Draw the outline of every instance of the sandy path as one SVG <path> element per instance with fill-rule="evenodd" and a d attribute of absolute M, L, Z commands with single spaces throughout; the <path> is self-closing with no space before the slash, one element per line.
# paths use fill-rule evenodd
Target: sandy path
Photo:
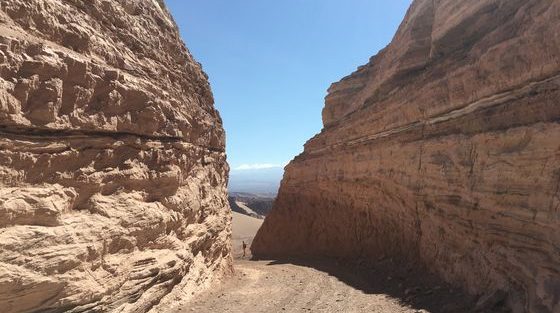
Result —
<path fill-rule="evenodd" d="M 242 253 L 241 241 L 250 243 L 263 221 L 234 212 L 233 217 L 233 245 L 235 274 L 221 284 L 202 294 L 189 304 L 176 312 L 229 313 L 323 312 L 366 313 L 419 313 L 471 313 L 474 306 L 473 299 L 454 289 L 433 276 L 416 267 L 394 264 L 392 260 L 380 260 L 371 267 L 333 260 L 313 261 L 292 260 L 283 262 L 275 261 L 252 261 L 240 258 Z M 483 310 L 484 313 L 503 312 L 499 310 Z"/>
<path fill-rule="evenodd" d="M 418 312 L 418 310 L 409 308 L 401 304 L 397 300 L 382 294 L 367 294 L 344 283 L 335 277 L 321 271 L 312 268 L 290 264 L 277 264 L 267 261 L 255 261 L 237 260 L 235 277 L 229 280 L 219 287 L 203 295 L 193 302 L 189 307 L 178 312 L 228 312 L 232 313 L 307 312 L 374 312 L 385 313 Z"/>

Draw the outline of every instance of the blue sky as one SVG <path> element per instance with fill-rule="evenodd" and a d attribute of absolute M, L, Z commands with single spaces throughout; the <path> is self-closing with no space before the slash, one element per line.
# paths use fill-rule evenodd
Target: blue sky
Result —
<path fill-rule="evenodd" d="M 181 34 L 191 52 L 209 76 L 217 107 L 221 113 L 226 131 L 228 160 L 233 170 L 282 166 L 303 150 L 303 143 L 322 129 L 321 115 L 327 88 L 334 82 L 351 73 L 390 42 L 411 1 L 407 0 L 241 0 L 165 0 L 180 28 Z"/>

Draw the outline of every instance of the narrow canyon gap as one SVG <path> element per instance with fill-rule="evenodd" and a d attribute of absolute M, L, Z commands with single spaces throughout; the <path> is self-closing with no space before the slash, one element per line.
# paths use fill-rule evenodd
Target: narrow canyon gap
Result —
<path fill-rule="evenodd" d="M 319 256 L 376 259 L 388 257 L 422 264 L 449 281 L 483 297 L 499 297 L 516 312 L 560 312 L 560 74 L 560 0 L 492 0 L 470 1 L 442 0 L 415 0 L 391 43 L 357 71 L 330 87 L 323 113 L 324 130 L 305 144 L 304 152 L 288 164 L 274 208 L 253 241 L 252 252 L 257 257 Z"/>
<path fill-rule="evenodd" d="M 230 215 L 226 189 L 228 167 L 224 150 L 225 136 L 206 75 L 181 41 L 176 25 L 161 0 L 132 1 L 128 0 L 1 0 L 0 5 L 0 312 L 168 312 L 232 270 Z"/>

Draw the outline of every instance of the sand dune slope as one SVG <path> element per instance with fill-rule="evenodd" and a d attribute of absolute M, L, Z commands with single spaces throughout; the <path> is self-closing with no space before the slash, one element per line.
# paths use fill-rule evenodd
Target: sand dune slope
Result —
<path fill-rule="evenodd" d="M 233 250 L 234 258 L 238 258 L 242 257 L 242 242 L 245 241 L 249 246 L 253 239 L 263 222 L 263 220 L 258 219 L 245 215 L 236 212 L 232 212 L 233 217 L 232 224 L 232 236 Z M 247 251 L 248 256 L 250 255 L 250 251 L 248 248 Z"/>

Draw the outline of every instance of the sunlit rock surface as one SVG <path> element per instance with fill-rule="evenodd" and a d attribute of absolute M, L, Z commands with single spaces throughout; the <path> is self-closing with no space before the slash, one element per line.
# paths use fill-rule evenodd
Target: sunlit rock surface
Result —
<path fill-rule="evenodd" d="M 319 255 L 341 257 L 358 257 L 373 260 L 383 257 L 398 257 L 426 266 L 446 279 L 480 296 L 482 304 L 489 301 L 504 302 L 516 312 L 560 312 L 560 95 L 560 1 L 491 0 L 471 1 L 441 0 L 415 0 L 391 44 L 354 73 L 330 87 L 323 115 L 325 129 L 305 144 L 305 151 L 289 164 L 274 208 L 259 232 L 252 246 L 253 254 L 259 256 Z"/>
<path fill-rule="evenodd" d="M 177 28 L 162 1 L 42 0 L 1 0 L 0 5 L 0 312 L 60 311 L 81 312 L 123 312 L 168 311 L 170 307 L 186 300 L 231 270 L 230 216 L 225 187 L 228 170 L 224 149 L 224 133 L 206 76 L 180 40 Z"/>

